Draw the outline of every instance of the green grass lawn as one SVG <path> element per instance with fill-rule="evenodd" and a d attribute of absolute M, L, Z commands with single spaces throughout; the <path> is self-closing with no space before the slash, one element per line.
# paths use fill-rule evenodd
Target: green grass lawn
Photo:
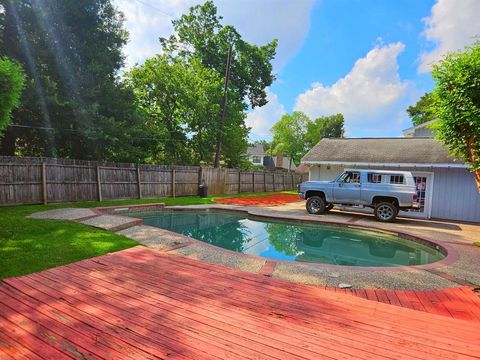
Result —
<path fill-rule="evenodd" d="M 137 245 L 137 242 L 126 237 L 70 221 L 43 220 L 25 218 L 30 214 L 35 212 L 64 207 L 91 207 L 117 205 L 126 205 L 163 202 L 167 205 L 211 204 L 215 198 L 229 196 L 217 196 L 208 198 L 190 197 L 164 198 L 158 199 L 137 199 L 121 201 L 87 202 L 44 205 L 33 205 L 0 207 L 0 279 L 8 277 L 18 276 L 108 253 L 121 250 Z M 245 193 L 231 196 L 257 196 L 265 193 Z"/>

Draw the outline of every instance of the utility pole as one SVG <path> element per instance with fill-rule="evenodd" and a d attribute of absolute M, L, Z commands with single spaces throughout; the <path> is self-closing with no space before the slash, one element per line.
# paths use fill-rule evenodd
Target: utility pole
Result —
<path fill-rule="evenodd" d="M 216 151 L 215 155 L 214 168 L 220 168 L 220 151 L 222 139 L 226 110 L 227 101 L 228 85 L 230 75 L 231 61 L 232 57 L 233 43 L 231 43 L 229 47 L 226 64 L 225 74 L 224 81 L 224 85 L 223 100 L 221 116 L 217 135 L 216 144 Z"/>

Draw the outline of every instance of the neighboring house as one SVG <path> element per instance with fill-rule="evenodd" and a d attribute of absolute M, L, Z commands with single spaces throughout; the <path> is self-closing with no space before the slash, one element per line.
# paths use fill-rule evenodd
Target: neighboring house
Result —
<path fill-rule="evenodd" d="M 426 122 L 417 126 L 413 127 L 403 130 L 403 133 L 404 137 L 434 137 L 434 133 L 430 126 L 437 120 L 432 120 L 427 122 Z"/>
<path fill-rule="evenodd" d="M 273 155 L 271 156 L 266 154 L 262 145 L 260 144 L 256 144 L 247 148 L 247 158 L 252 164 L 266 166 L 264 167 L 271 168 L 284 169 L 289 170 L 290 157 L 286 157 L 281 154 Z M 292 161 L 291 170 L 295 172 L 296 166 Z"/>
<path fill-rule="evenodd" d="M 323 139 L 303 157 L 302 164 L 310 166 L 309 175 L 309 180 L 333 180 L 346 168 L 362 168 L 398 170 L 411 171 L 415 179 L 417 190 L 417 195 L 421 206 L 420 210 L 401 212 L 403 216 L 446 219 L 463 221 L 480 222 L 480 195 L 477 190 L 473 175 L 463 162 L 450 157 L 446 148 L 431 137 L 415 137 L 416 132 L 423 129 L 417 127 L 409 130 L 412 136 L 400 138 L 369 138 Z"/>

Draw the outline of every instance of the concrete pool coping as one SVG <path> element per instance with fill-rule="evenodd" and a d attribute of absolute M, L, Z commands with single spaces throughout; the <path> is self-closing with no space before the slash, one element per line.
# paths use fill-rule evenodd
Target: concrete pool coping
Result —
<path fill-rule="evenodd" d="M 76 219 L 74 215 L 69 215 L 69 209 L 62 209 L 61 217 L 54 217 L 59 214 L 45 212 L 32 214 L 32 217 L 57 218 L 72 220 L 118 233 L 138 241 L 144 245 L 174 254 L 220 264 L 247 271 L 298 282 L 327 285 L 341 281 L 351 283 L 356 287 L 416 289 L 421 288 L 435 289 L 463 285 L 473 285 L 479 282 L 471 282 L 442 271 L 443 268 L 455 267 L 459 257 L 458 251 L 451 243 L 438 240 L 426 234 L 420 235 L 408 231 L 390 230 L 382 226 L 358 224 L 347 221 L 336 221 L 334 215 L 329 219 L 321 218 L 317 219 L 307 215 L 293 215 L 289 212 L 279 212 L 271 208 L 213 204 L 207 205 L 166 206 L 162 204 L 144 204 L 131 206 L 115 206 L 89 209 L 90 212 L 81 211 Z M 137 211 L 154 211 L 163 209 L 179 211 L 192 210 L 237 212 L 252 218 L 258 218 L 275 221 L 279 220 L 312 224 L 337 226 L 396 234 L 407 239 L 441 249 L 447 254 L 444 259 L 430 264 L 410 266 L 388 267 L 372 267 L 348 266 L 314 263 L 305 263 L 272 259 L 237 252 L 221 248 L 169 231 L 145 225 L 131 213 Z M 413 278 L 408 281 L 408 276 Z M 130 213 L 127 218 L 126 212 Z"/>

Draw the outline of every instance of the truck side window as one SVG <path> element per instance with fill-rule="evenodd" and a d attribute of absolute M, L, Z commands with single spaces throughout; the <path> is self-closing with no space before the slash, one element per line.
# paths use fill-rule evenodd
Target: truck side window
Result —
<path fill-rule="evenodd" d="M 360 183 L 360 173 L 358 172 L 348 172 L 346 177 L 344 178 L 344 182 L 347 183 Z"/>
<path fill-rule="evenodd" d="M 404 179 L 403 175 L 391 175 L 390 180 L 390 184 L 404 184 Z"/>
<path fill-rule="evenodd" d="M 369 183 L 381 183 L 382 181 L 382 176 L 381 174 L 373 173 L 368 173 L 367 178 Z"/>

